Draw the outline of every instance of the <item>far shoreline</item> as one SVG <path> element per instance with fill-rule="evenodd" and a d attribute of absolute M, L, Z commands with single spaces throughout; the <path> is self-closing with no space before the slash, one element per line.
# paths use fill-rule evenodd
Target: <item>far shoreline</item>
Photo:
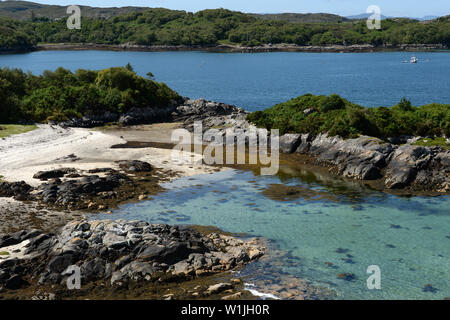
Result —
<path fill-rule="evenodd" d="M 82 43 L 58 43 L 54 44 L 43 44 L 37 45 L 31 48 L 18 48 L 6 49 L 0 48 L 0 54 L 13 54 L 26 53 L 40 51 L 77 51 L 92 50 L 115 51 L 150 52 L 177 52 L 200 51 L 230 53 L 260 53 L 283 52 L 327 53 L 362 53 L 385 52 L 425 52 L 450 51 L 448 47 L 440 44 L 406 44 L 394 46 L 375 46 L 368 44 L 346 46 L 342 45 L 318 46 L 302 46 L 287 44 L 267 45 L 251 47 L 247 47 L 236 45 L 204 45 L 194 46 L 176 45 L 172 46 L 168 45 L 148 46 L 129 44 L 112 45 L 108 44 Z"/>

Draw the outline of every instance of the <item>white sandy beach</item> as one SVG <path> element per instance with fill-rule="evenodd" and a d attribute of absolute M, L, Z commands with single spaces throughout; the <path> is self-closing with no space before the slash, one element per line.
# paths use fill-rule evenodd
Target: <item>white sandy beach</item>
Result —
<path fill-rule="evenodd" d="M 47 125 L 39 125 L 36 130 L 6 138 L 0 140 L 0 174 L 3 180 L 13 182 L 22 180 L 33 186 L 39 185 L 40 181 L 32 178 L 37 171 L 70 167 L 85 170 L 107 167 L 117 168 L 115 161 L 124 160 L 139 160 L 148 162 L 157 168 L 176 172 L 180 176 L 188 176 L 216 171 L 219 169 L 208 166 L 192 166 L 191 161 L 193 154 L 186 152 L 173 159 L 172 150 L 156 148 L 140 148 L 112 149 L 110 146 L 127 143 L 116 131 L 109 133 L 80 128 L 64 128 Z M 156 142 L 166 141 L 168 138 L 159 137 L 146 131 L 128 130 L 123 132 L 128 140 L 130 135 L 134 140 L 145 136 L 144 141 L 150 141 L 154 135 Z"/>

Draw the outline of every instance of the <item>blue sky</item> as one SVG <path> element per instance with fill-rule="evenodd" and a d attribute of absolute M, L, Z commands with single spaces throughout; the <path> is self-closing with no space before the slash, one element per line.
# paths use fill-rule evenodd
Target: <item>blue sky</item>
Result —
<path fill-rule="evenodd" d="M 120 6 L 138 6 L 161 7 L 191 11 L 196 11 L 204 9 L 219 8 L 219 7 L 246 12 L 265 13 L 295 12 L 299 13 L 320 12 L 333 13 L 341 15 L 350 15 L 364 13 L 369 5 L 378 5 L 381 9 L 382 14 L 388 16 L 400 16 L 421 17 L 429 15 L 445 15 L 450 14 L 450 0 L 113 0 L 34 0 L 34 2 L 49 4 L 68 5 L 73 4 L 103 7 Z"/>

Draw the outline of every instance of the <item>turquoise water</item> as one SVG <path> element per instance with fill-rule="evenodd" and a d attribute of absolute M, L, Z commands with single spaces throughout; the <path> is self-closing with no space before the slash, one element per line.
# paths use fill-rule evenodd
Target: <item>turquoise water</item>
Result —
<path fill-rule="evenodd" d="M 345 192 L 338 192 L 339 201 L 308 201 L 300 199 L 282 202 L 268 199 L 260 193 L 270 184 L 281 182 L 278 177 L 254 176 L 251 172 L 237 171 L 227 171 L 218 173 L 179 179 L 165 185 L 168 191 L 157 196 L 153 200 L 124 206 L 112 214 L 104 214 L 101 218 L 141 219 L 155 223 L 211 225 L 230 232 L 241 232 L 270 239 L 279 249 L 288 251 L 296 262 L 280 266 L 280 271 L 335 290 L 338 299 L 441 299 L 450 295 L 450 197 L 400 197 L 367 190 L 364 195 L 347 197 Z M 381 290 L 367 290 L 366 280 L 369 276 L 366 271 L 369 265 L 378 265 L 381 269 Z M 315 190 L 328 191 L 317 183 L 307 183 L 297 179 L 289 179 L 282 182 L 288 185 L 299 185 Z M 337 279 L 338 273 L 353 273 L 356 278 L 352 281 Z M 423 292 L 426 284 L 431 284 L 435 292 Z"/>
<path fill-rule="evenodd" d="M 130 62 L 139 74 L 144 75 L 151 70 L 158 81 L 163 81 L 182 95 L 194 98 L 202 98 L 233 104 L 251 111 L 262 109 L 306 93 L 321 94 L 337 93 L 353 102 L 368 106 L 390 106 L 396 104 L 403 97 L 408 97 L 416 106 L 433 102 L 450 103 L 450 52 L 422 52 L 418 53 L 396 52 L 366 53 L 297 53 L 293 52 L 244 54 L 235 53 L 181 52 L 119 52 L 97 51 L 44 51 L 22 54 L 0 55 L 0 66 L 18 67 L 37 73 L 62 66 L 74 70 L 80 68 L 101 69 L 113 66 L 123 66 Z M 419 58 L 419 64 L 403 64 L 402 60 L 408 60 L 412 54 Z"/>

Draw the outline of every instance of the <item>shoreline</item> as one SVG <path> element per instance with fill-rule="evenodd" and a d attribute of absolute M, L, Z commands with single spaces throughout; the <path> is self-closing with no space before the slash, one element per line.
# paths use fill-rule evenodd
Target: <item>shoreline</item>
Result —
<path fill-rule="evenodd" d="M 90 281 L 78 292 L 67 291 L 62 285 L 52 286 L 50 276 L 42 286 L 35 282 L 40 277 L 30 277 L 30 273 L 26 272 L 19 275 L 24 281 L 14 289 L 7 287 L 0 290 L 0 299 L 94 299 L 98 298 L 119 299 L 126 297 L 132 299 L 195 299 L 200 298 L 229 300 L 272 298 L 278 294 L 275 283 L 266 284 L 259 281 L 256 287 L 251 287 L 245 277 L 239 275 L 240 268 L 259 259 L 261 254 L 251 248 L 264 248 L 269 260 L 285 254 L 278 249 L 263 238 L 254 242 L 245 235 L 225 233 L 214 227 L 188 225 L 187 229 L 191 229 L 207 237 L 218 233 L 226 242 L 233 241 L 236 247 L 229 252 L 241 258 L 241 245 L 247 252 L 251 261 L 244 260 L 234 267 L 227 265 L 226 269 L 207 271 L 204 275 L 201 270 L 192 275 L 191 270 L 173 283 L 171 280 L 154 281 L 138 283 L 130 282 L 125 287 L 109 284 L 109 278 Z M 171 123 L 130 127 L 123 129 L 100 129 L 100 131 L 78 128 L 64 129 L 47 125 L 39 125 L 35 132 L 13 136 L 0 142 L 0 146 L 7 157 L 0 159 L 2 170 L 9 167 L 8 180 L 16 176 L 24 179 L 34 186 L 41 183 L 30 175 L 37 170 L 51 168 L 51 173 L 68 166 L 89 169 L 102 169 L 107 163 L 100 157 L 93 159 L 87 158 L 95 147 L 104 148 L 103 152 L 97 150 L 98 153 L 108 153 L 110 157 L 117 153 L 121 154 L 121 158 L 131 158 L 144 152 L 152 152 L 154 157 L 158 154 L 166 155 L 171 150 L 151 147 L 132 149 L 112 148 L 112 143 L 125 141 L 136 137 L 164 145 L 170 137 L 169 132 L 180 125 Z M 79 237 L 79 228 L 71 229 L 72 221 L 87 219 L 92 226 L 107 220 L 95 221 L 95 211 L 77 210 L 58 210 L 40 201 L 20 201 L 6 197 L 0 199 L 0 216 L 4 223 L 0 229 L 0 243 L 1 251 L 9 251 L 12 256 L 0 258 L 0 271 L 3 267 L 1 262 L 17 257 L 23 263 L 28 263 L 23 259 L 26 248 L 24 241 L 29 241 L 24 230 L 36 229 L 43 233 L 30 241 L 35 243 L 42 237 L 67 237 L 66 233 L 61 233 L 61 228 L 69 228 L 71 233 L 67 239 L 73 238 L 72 243 Z M 297 284 L 279 294 L 285 299 L 316 299 L 319 295 L 324 299 L 333 295 L 329 290 L 314 285 L 307 281 L 297 278 L 280 276 L 285 283 Z M 203 166 L 194 170 L 182 163 L 183 170 L 170 178 L 211 173 L 222 171 L 216 167 Z M 41 254 L 39 247 L 28 250 L 28 254 L 39 255 L 42 266 L 49 266 L 51 260 L 60 257 L 47 253 Z M 48 154 L 55 156 L 76 151 L 77 157 L 63 157 L 51 167 L 46 161 L 36 162 L 36 159 L 42 157 L 53 164 Z M 224 282 L 226 289 L 212 293 L 208 292 Z M 10 241 L 7 235 L 22 242 L 6 245 L 4 241 Z M 28 163 L 18 162 L 17 167 L 13 166 L 19 156 Z M 134 222 L 116 221 L 119 227 Z M 30 148 L 23 139 L 30 139 L 34 148 Z M 183 262 L 173 267 L 184 270 L 184 266 Z M 16 254 L 11 254 L 18 248 L 22 250 Z M 166 160 L 161 160 L 161 165 L 167 165 Z M 140 267 L 136 266 L 133 272 L 138 272 Z M 50 179 L 45 185 L 56 179 Z M 232 170 L 227 167 L 222 170 Z M 65 182 L 67 177 L 61 177 Z M 141 263 L 139 259 L 134 264 Z"/>
<path fill-rule="evenodd" d="M 37 45 L 31 48 L 22 48 L 0 49 L 0 54 L 15 54 L 26 53 L 38 51 L 62 51 L 66 50 L 71 51 L 96 50 L 115 51 L 152 52 L 199 51 L 233 53 L 296 52 L 325 53 L 360 53 L 383 52 L 418 52 L 441 51 L 449 51 L 450 49 L 444 45 L 438 44 L 405 44 L 393 46 L 375 46 L 368 44 L 346 46 L 342 45 L 314 46 L 301 46 L 290 44 L 267 45 L 251 47 L 236 45 L 200 45 L 196 46 L 174 45 L 163 45 L 149 46 L 129 44 L 112 45 L 108 44 L 82 43 L 56 43 L 54 44 L 43 44 Z"/>

